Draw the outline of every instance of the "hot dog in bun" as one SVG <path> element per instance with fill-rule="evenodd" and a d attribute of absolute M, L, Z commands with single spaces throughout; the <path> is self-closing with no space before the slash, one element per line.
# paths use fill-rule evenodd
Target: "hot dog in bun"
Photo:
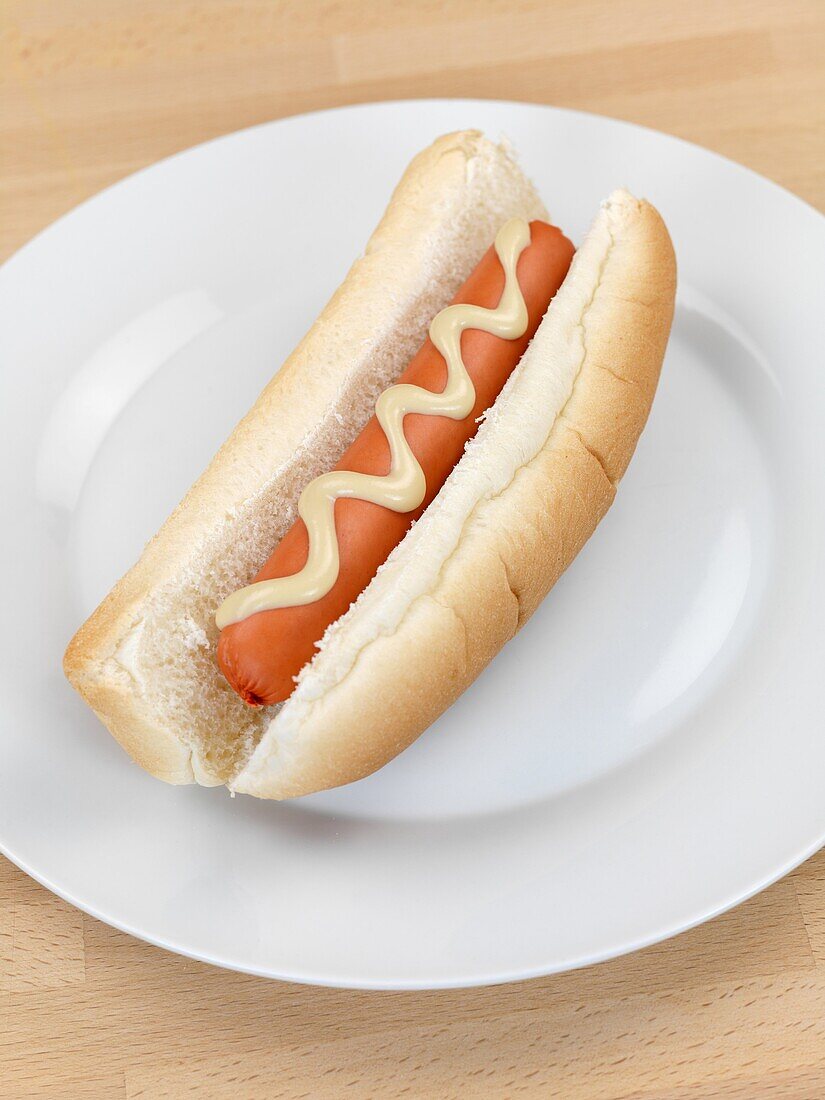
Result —
<path fill-rule="evenodd" d="M 551 223 L 538 197 L 507 149 L 469 130 L 441 138 L 412 161 L 364 252 L 309 332 L 142 555 L 74 637 L 64 659 L 67 677 L 136 761 L 166 782 L 219 784 L 264 798 L 289 798 L 353 781 L 374 771 L 400 752 L 458 697 L 536 608 L 609 508 L 649 413 L 670 329 L 675 291 L 675 262 L 667 229 L 652 205 L 617 190 L 603 204 L 578 251 Z"/>

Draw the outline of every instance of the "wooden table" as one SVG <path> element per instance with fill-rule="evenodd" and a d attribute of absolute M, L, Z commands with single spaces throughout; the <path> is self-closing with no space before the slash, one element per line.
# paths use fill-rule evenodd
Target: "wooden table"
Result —
<path fill-rule="evenodd" d="M 663 945 L 579 973 L 490 989 L 409 994 L 341 992 L 279 984 L 212 969 L 147 946 L 76 911 L 0 859 L 0 1096 L 153 1097 L 195 1094 L 232 1097 L 437 1097 L 690 1098 L 825 1097 L 825 855 L 824 851 L 783 881 L 731 913 Z M 5 256 L 77 202 L 145 164 L 214 135 L 290 113 L 364 100 L 431 95 L 501 97 L 567 105 L 630 119 L 697 141 L 751 166 L 825 209 L 825 3 L 763 0 L 581 0 L 551 4 L 526 0 L 409 0 L 403 3 L 290 0 L 0 0 L 0 202 L 0 253 Z"/>

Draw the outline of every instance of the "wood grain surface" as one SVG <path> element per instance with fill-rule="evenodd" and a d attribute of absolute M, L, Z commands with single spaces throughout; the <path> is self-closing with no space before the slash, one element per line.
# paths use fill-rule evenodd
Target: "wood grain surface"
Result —
<path fill-rule="evenodd" d="M 794 873 L 740 908 L 694 931 L 630 957 L 566 976 L 473 991 L 397 994 L 329 991 L 275 983 L 212 969 L 145 945 L 73 910 L 0 858 L 0 1097 L 102 1097 L 557 1097 L 587 1100 L 740 1100 L 825 1097 L 825 851 Z M 375 99 L 434 95 L 513 98 L 571 106 L 641 122 L 706 145 L 748 165 L 825 209 L 825 3 L 763 0 L 572 0 L 421 0 L 414 2 L 307 0 L 0 0 L 0 255 L 4 257 L 62 213 L 106 185 L 167 154 L 227 131 L 299 111 Z"/>

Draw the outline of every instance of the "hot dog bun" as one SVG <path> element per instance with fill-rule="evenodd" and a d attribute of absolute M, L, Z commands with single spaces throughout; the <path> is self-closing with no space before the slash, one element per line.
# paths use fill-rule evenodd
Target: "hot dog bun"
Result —
<path fill-rule="evenodd" d="M 459 695 L 528 617 L 586 540 L 610 504 L 649 412 L 670 327 L 676 270 L 668 233 L 653 207 L 618 191 L 604 204 L 536 335 L 472 443 L 438 495 L 349 611 L 328 630 L 319 654 L 302 671 L 296 691 L 281 707 L 250 710 L 231 691 L 216 667 L 214 609 L 227 594 L 249 579 L 294 518 L 297 497 L 305 482 L 333 465 L 370 416 L 377 394 L 405 367 L 431 320 L 474 266 L 502 223 L 510 217 L 543 217 L 542 204 L 507 152 L 472 131 L 441 138 L 410 165 L 367 249 L 312 329 L 139 560 L 71 642 L 64 663 L 69 678 L 133 757 L 155 775 L 171 782 L 221 783 L 261 797 L 284 798 L 348 782 L 370 773 L 406 746 Z"/>

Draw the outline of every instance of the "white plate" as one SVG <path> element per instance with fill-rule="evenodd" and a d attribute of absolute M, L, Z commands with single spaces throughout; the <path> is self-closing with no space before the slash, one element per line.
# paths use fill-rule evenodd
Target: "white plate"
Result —
<path fill-rule="evenodd" d="M 79 907 L 142 938 L 219 965 L 308 982 L 371 987 L 430 987 L 494 982 L 568 969 L 634 949 L 706 919 L 760 889 L 817 849 L 825 836 L 825 678 L 822 673 L 825 377 L 825 220 L 795 197 L 739 166 L 676 139 L 608 119 L 537 106 L 465 101 L 375 104 L 290 119 L 228 136 L 172 158 L 98 195 L 31 242 L 0 271 L 3 393 L 0 434 L 3 515 L 2 574 L 0 844 L 10 859 Z M 529 625 L 454 708 L 399 760 L 358 785 L 284 805 L 157 783 L 132 764 L 63 681 L 59 660 L 73 630 L 131 561 L 307 326 L 361 248 L 409 157 L 443 131 L 469 126 L 509 135 L 560 225 L 580 239 L 601 198 L 619 183 L 656 201 L 671 228 L 681 269 L 677 318 L 652 418 L 611 514 Z"/>

